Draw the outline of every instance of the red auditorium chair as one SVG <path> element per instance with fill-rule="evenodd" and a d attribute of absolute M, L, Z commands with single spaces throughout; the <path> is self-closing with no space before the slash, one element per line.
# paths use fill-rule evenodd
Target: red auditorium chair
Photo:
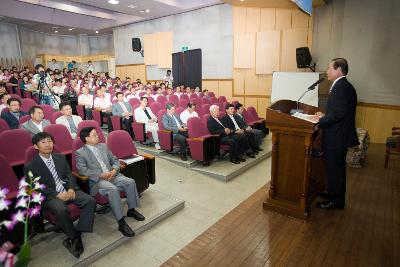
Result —
<path fill-rule="evenodd" d="M 28 147 L 25 152 L 25 164 L 31 161 L 36 154 L 38 153 L 34 146 L 33 145 L 29 147 Z M 54 144 L 53 147 L 53 153 L 63 154 L 60 150 L 56 144 Z"/>
<path fill-rule="evenodd" d="M 158 114 L 158 113 L 160 110 L 165 109 L 165 106 L 158 102 L 154 102 L 150 104 L 149 107 L 153 113 L 154 114 Z"/>
<path fill-rule="evenodd" d="M 53 113 L 55 112 L 52 106 L 45 104 L 41 104 L 40 106 L 43 110 L 44 114 L 44 118 L 50 121 Z"/>
<path fill-rule="evenodd" d="M 81 117 L 84 121 L 86 119 L 85 106 L 81 105 L 76 105 L 76 107 L 77 115 Z"/>
<path fill-rule="evenodd" d="M 209 98 L 214 97 L 215 97 L 215 96 L 214 92 L 208 92 L 208 97 L 211 97 Z"/>
<path fill-rule="evenodd" d="M 179 117 L 181 113 L 186 109 L 182 107 L 178 107 L 177 109 L 176 107 L 176 115 Z"/>
<path fill-rule="evenodd" d="M 1 172 L 0 187 L 3 188 L 8 188 L 10 191 L 6 198 L 10 200 L 14 198 L 18 195 L 19 187 L 19 181 L 12 168 L 8 161 L 4 155 L 0 154 L 0 168 Z"/>
<path fill-rule="evenodd" d="M 189 103 L 189 96 L 186 94 L 181 94 L 180 96 L 180 100 L 184 99 L 188 101 Z"/>
<path fill-rule="evenodd" d="M 11 98 L 15 98 L 21 100 L 22 100 L 21 96 L 20 95 L 11 93 L 11 95 L 10 93 Z"/>
<path fill-rule="evenodd" d="M 58 151 L 63 154 L 68 155 L 72 153 L 72 142 L 73 140 L 70 133 L 65 125 L 57 124 L 50 124 L 42 130 L 49 133 L 54 137 L 54 141 L 58 148 Z"/>
<path fill-rule="evenodd" d="M 83 129 L 81 128 L 90 127 L 95 127 L 101 143 L 106 143 L 106 140 L 102 131 L 99 125 L 96 121 L 92 120 L 84 120 L 86 121 L 81 121 L 78 126 L 77 133 L 77 138 L 74 140 L 79 139 L 80 131 Z"/>
<path fill-rule="evenodd" d="M 159 103 L 164 107 L 166 106 L 164 105 L 168 102 L 166 97 L 163 95 L 161 95 L 157 97 L 157 102 Z"/>
<path fill-rule="evenodd" d="M 172 103 L 176 106 L 178 106 L 179 102 L 179 97 L 176 95 L 172 95 L 168 97 L 170 98 L 169 99 L 168 102 Z"/>
<path fill-rule="evenodd" d="M 27 121 L 31 119 L 30 115 L 22 115 L 24 116 L 20 117 L 19 121 L 19 125 L 21 125 Z"/>
<path fill-rule="evenodd" d="M 218 102 L 218 101 L 216 97 L 210 97 L 209 100 L 210 105 L 215 104 L 219 103 Z"/>
<path fill-rule="evenodd" d="M 53 124 L 55 124 L 57 119 L 63 115 L 62 112 L 58 111 L 57 111 L 53 113 L 51 117 L 50 122 Z"/>
<path fill-rule="evenodd" d="M 158 131 L 159 143 L 161 148 L 167 152 L 172 152 L 173 150 L 174 143 L 173 140 L 173 135 L 172 131 L 165 129 L 162 123 L 162 117 L 166 112 L 166 110 L 163 110 L 159 112 L 157 117 L 158 121 L 159 130 Z"/>
<path fill-rule="evenodd" d="M 195 93 L 191 93 L 189 97 L 190 101 L 192 101 L 194 99 L 198 99 L 198 95 Z"/>
<path fill-rule="evenodd" d="M 225 96 L 219 96 L 218 98 L 218 102 L 221 103 L 227 102 L 227 100 Z"/>
<path fill-rule="evenodd" d="M 269 133 L 269 129 L 266 127 L 266 123 L 265 119 L 259 117 L 254 107 L 251 106 L 246 109 L 244 109 L 243 114 L 243 115 L 246 120 L 247 124 L 251 125 L 255 128 L 261 130 L 264 134 L 265 135 Z"/>
<path fill-rule="evenodd" d="M 194 160 L 198 160 L 202 162 L 207 165 L 214 159 L 216 154 L 215 149 L 215 137 L 209 134 L 208 130 L 203 123 L 199 117 L 193 117 L 188 119 L 187 125 L 188 127 L 188 132 L 189 138 L 187 138 L 187 142 L 189 146 L 191 152 L 191 156 Z"/>
<path fill-rule="evenodd" d="M 8 163 L 12 166 L 16 166 L 24 164 L 25 160 L 25 152 L 28 147 L 32 145 L 31 139 L 31 135 L 27 131 L 23 129 L 13 129 L 11 130 L 6 130 L 0 133 L 0 154 L 4 155 Z"/>
<path fill-rule="evenodd" d="M 202 102 L 200 98 L 192 98 L 190 102 L 194 103 L 196 105 L 196 109 L 198 109 L 200 106 L 201 108 Z"/>
<path fill-rule="evenodd" d="M 149 105 L 154 102 L 155 102 L 154 98 L 152 97 L 147 97 L 148 102 L 148 106 Z"/>
<path fill-rule="evenodd" d="M 9 127 L 6 121 L 2 119 L 0 119 L 0 133 L 6 130 L 9 130 Z"/>
<path fill-rule="evenodd" d="M 210 113 L 209 108 L 210 108 L 210 104 L 205 104 L 201 105 L 201 106 L 198 113 L 199 117 L 203 118 L 203 116 Z"/>
<path fill-rule="evenodd" d="M 220 150 L 222 150 L 226 152 L 229 152 L 229 145 L 221 144 L 220 143 L 219 137 L 215 136 L 214 135 L 215 139 L 214 138 L 215 146 L 215 152 L 216 156 L 220 157 Z M 208 131 L 207 124 L 208 119 L 211 115 L 209 114 L 205 114 L 204 116 L 203 114 L 202 121 L 204 126 L 207 131 L 208 134 L 212 134 Z"/>
<path fill-rule="evenodd" d="M 125 176 L 133 178 L 137 184 L 138 192 L 141 193 L 148 188 L 150 183 L 155 185 L 155 156 L 146 154 L 141 154 L 144 158 L 143 162 L 134 163 L 125 167 L 122 172 Z M 120 159 L 132 156 L 138 154 L 137 150 L 129 135 L 126 131 L 118 130 L 110 133 L 107 139 L 107 145 L 111 151 L 116 157 Z"/>
<path fill-rule="evenodd" d="M 140 105 L 140 100 L 136 98 L 130 98 L 132 99 L 128 99 L 130 100 L 128 101 L 132 107 L 137 106 L 135 105 Z"/>
<path fill-rule="evenodd" d="M 35 102 L 33 99 L 29 98 L 23 98 L 21 101 L 21 111 L 25 112 L 27 113 L 32 106 L 37 106 L 36 100 Z"/>
<path fill-rule="evenodd" d="M 178 107 L 186 108 L 188 103 L 189 103 L 189 100 L 181 97 L 180 101 L 179 99 Z"/>

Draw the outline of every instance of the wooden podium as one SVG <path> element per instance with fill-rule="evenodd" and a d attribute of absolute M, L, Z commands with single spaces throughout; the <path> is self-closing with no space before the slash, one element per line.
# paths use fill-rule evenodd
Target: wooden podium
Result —
<path fill-rule="evenodd" d="M 286 100 L 281 100 L 272 104 L 266 111 L 266 123 L 272 133 L 272 150 L 271 179 L 269 193 L 263 205 L 264 208 L 305 220 L 307 220 L 310 214 L 310 205 L 315 196 L 325 188 L 326 174 L 325 176 L 324 166 L 321 155 L 321 130 L 315 130 L 315 125 L 311 122 L 290 115 L 290 110 L 298 108 L 296 101 Z M 313 114 L 321 110 L 316 107 L 300 103 L 299 108 L 303 110 L 305 114 Z"/>

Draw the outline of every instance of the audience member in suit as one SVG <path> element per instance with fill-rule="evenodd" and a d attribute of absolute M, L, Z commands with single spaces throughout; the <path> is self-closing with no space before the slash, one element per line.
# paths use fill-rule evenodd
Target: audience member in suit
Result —
<path fill-rule="evenodd" d="M 261 145 L 263 141 L 264 134 L 262 133 L 264 132 L 259 129 L 254 129 L 250 126 L 247 123 L 243 115 L 243 111 L 244 109 L 242 104 L 238 103 L 235 106 L 236 114 L 238 115 L 234 118 L 237 118 L 237 121 L 241 129 L 245 129 L 245 131 L 250 131 L 254 134 L 257 146 L 256 149 L 258 152 L 263 150 L 261 147 Z"/>
<path fill-rule="evenodd" d="M 141 102 L 140 106 L 134 110 L 134 118 L 136 122 L 143 123 L 145 124 L 145 132 L 151 132 L 152 134 L 153 141 L 155 142 L 155 148 L 157 149 L 161 149 L 160 145 L 159 144 L 158 133 L 158 129 L 157 118 L 153 113 L 149 107 L 147 107 L 148 99 L 144 96 L 140 98 L 140 102 Z"/>
<path fill-rule="evenodd" d="M 140 221 L 145 220 L 144 216 L 134 209 L 139 205 L 139 198 L 136 185 L 134 179 L 129 178 L 120 173 L 120 164 L 118 159 L 111 153 L 106 144 L 99 143 L 99 138 L 94 127 L 86 127 L 81 130 L 80 137 L 85 146 L 76 151 L 76 165 L 79 172 L 82 175 L 88 176 L 91 195 L 95 195 L 99 193 L 107 198 L 110 204 L 114 216 L 118 223 L 120 232 L 124 235 L 130 237 L 135 235 L 134 231 L 131 229 L 124 219 L 123 211 L 121 206 L 120 191 L 126 192 L 128 208 L 127 216 L 132 217 Z"/>
<path fill-rule="evenodd" d="M 70 103 L 68 102 L 64 102 L 59 105 L 60 110 L 63 115 L 56 119 L 56 124 L 61 124 L 67 127 L 67 128 L 71 135 L 72 139 L 76 138 L 78 126 L 82 119 L 80 116 L 74 115 L 72 113 L 72 108 Z"/>
<path fill-rule="evenodd" d="M 112 114 L 112 104 L 110 98 L 105 95 L 106 86 L 103 83 L 97 91 L 97 97 L 95 98 L 93 106 L 95 110 L 100 111 L 101 111 L 101 116 L 107 118 L 108 128 L 108 132 L 110 133 L 113 129 L 111 118 Z"/>
<path fill-rule="evenodd" d="M 162 121 L 164 128 L 173 132 L 173 140 L 178 142 L 180 147 L 180 157 L 183 161 L 187 161 L 186 148 L 187 150 L 187 143 L 186 138 L 188 138 L 188 134 L 186 125 L 185 125 L 175 113 L 175 105 L 171 103 L 167 103 L 166 108 L 167 112 L 163 115 L 162 120 Z"/>
<path fill-rule="evenodd" d="M 21 128 L 26 130 L 33 136 L 39 132 L 43 132 L 43 129 L 48 125 L 50 125 L 50 121 L 44 119 L 44 114 L 43 109 L 39 106 L 32 106 L 29 110 L 29 114 L 31 118 L 31 119 L 23 123 L 20 127 Z"/>
<path fill-rule="evenodd" d="M 113 104 L 112 109 L 112 114 L 115 116 L 121 117 L 122 119 L 122 124 L 123 124 L 130 135 L 132 139 L 134 139 L 134 135 L 132 127 L 133 118 L 132 107 L 129 103 L 130 102 L 124 102 L 123 92 L 119 92 L 117 93 L 116 94 L 117 102 Z"/>
<path fill-rule="evenodd" d="M 255 158 L 255 153 L 253 152 L 258 152 L 257 147 L 256 139 L 253 133 L 249 131 L 245 131 L 245 129 L 241 128 L 238 123 L 239 120 L 238 115 L 235 114 L 235 110 L 233 105 L 231 104 L 226 104 L 226 110 L 225 108 L 226 114 L 221 120 L 232 132 L 238 135 L 242 135 L 244 136 L 244 140 L 246 152 L 246 155 L 251 158 Z"/>
<path fill-rule="evenodd" d="M 235 164 L 240 164 L 240 161 L 245 161 L 241 156 L 245 151 L 245 136 L 236 134 L 231 130 L 223 124 L 223 122 L 218 119 L 219 111 L 219 107 L 216 105 L 211 105 L 209 109 L 211 115 L 207 122 L 207 128 L 211 134 L 219 135 L 221 144 L 225 144 L 229 145 L 230 161 Z"/>
<path fill-rule="evenodd" d="M 58 226 L 63 230 L 67 237 L 62 243 L 77 259 L 84 250 L 82 239 L 82 232 L 92 232 L 94 216 L 94 212 L 96 204 L 93 198 L 79 189 L 74 178 L 71 173 L 71 170 L 64 155 L 52 153 L 53 149 L 54 140 L 53 136 L 46 132 L 41 132 L 33 136 L 32 141 L 34 147 L 38 150 L 38 154 L 28 163 L 24 167 L 24 172 L 26 176 L 30 170 L 34 177 L 40 176 L 39 182 L 45 186 L 42 192 L 45 198 L 42 204 L 43 211 L 52 213 L 57 219 Z M 75 227 L 71 219 L 70 219 L 67 205 L 71 203 L 77 205 L 80 210 L 80 219 Z"/>
<path fill-rule="evenodd" d="M 5 120 L 7 123 L 10 129 L 18 129 L 19 125 L 19 119 L 23 116 L 28 114 L 20 110 L 21 102 L 19 99 L 15 98 L 11 98 L 7 100 L 8 110 L 9 108 L 8 112 L 4 112 L 4 110 L 1 114 L 1 118 Z"/>
<path fill-rule="evenodd" d="M 328 199 L 322 202 L 317 202 L 317 207 L 325 209 L 343 209 L 345 205 L 346 179 L 346 156 L 348 148 L 358 145 L 359 143 L 355 126 L 355 120 L 357 100 L 357 95 L 355 90 L 351 83 L 347 80 L 346 76 L 348 72 L 348 64 L 345 58 L 335 58 L 329 64 L 327 71 L 328 80 L 333 81 L 327 103 L 326 114 L 318 112 L 315 119 L 319 120 L 319 127 L 323 129 L 322 146 L 324 153 L 325 168 L 327 176 L 327 188 L 328 194 L 321 194 L 321 197 Z"/>

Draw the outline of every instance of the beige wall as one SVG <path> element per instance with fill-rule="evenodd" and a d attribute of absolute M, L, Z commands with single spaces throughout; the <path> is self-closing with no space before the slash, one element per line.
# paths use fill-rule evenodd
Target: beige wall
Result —
<path fill-rule="evenodd" d="M 120 77 L 121 79 L 125 79 L 125 77 L 129 77 L 134 80 L 139 79 L 143 82 L 147 80 L 146 70 L 146 66 L 143 64 L 132 64 L 130 65 L 116 65 L 116 77 Z"/>

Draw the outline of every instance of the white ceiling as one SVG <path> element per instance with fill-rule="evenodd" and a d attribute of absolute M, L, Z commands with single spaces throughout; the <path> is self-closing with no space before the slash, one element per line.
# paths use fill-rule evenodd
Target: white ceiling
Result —
<path fill-rule="evenodd" d="M 82 34 L 96 35 L 95 31 L 98 30 L 100 34 L 108 34 L 112 33 L 112 28 L 118 26 L 142 21 L 166 16 L 190 11 L 204 7 L 224 3 L 220 0 L 119 0 L 119 4 L 114 5 L 107 2 L 109 0 L 72 0 L 68 1 L 56 0 L 1 0 L 3 7 L 0 11 L 0 21 L 16 24 L 34 31 L 56 34 L 63 34 L 67 35 Z M 149 12 L 141 12 L 141 11 L 149 10 Z M 74 28 L 70 32 L 68 28 Z M 127 7 L 134 6 L 134 8 Z"/>

